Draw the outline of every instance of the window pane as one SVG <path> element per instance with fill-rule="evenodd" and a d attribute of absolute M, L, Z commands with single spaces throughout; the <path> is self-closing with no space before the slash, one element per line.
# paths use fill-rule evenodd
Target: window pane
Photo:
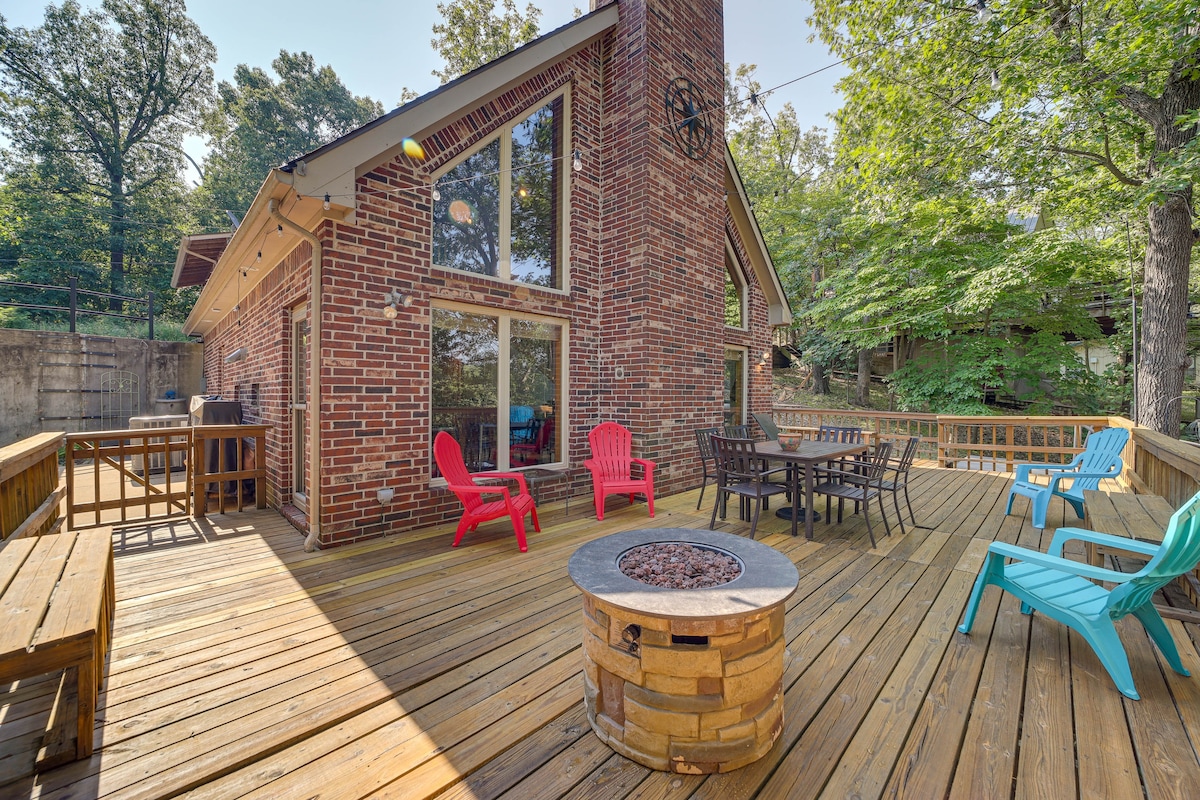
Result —
<path fill-rule="evenodd" d="M 511 321 L 510 372 L 510 464 L 515 467 L 557 462 L 561 460 L 560 439 L 556 413 L 561 406 L 559 378 L 561 368 L 562 327 L 554 324 L 515 319 Z"/>
<path fill-rule="evenodd" d="M 744 317 L 743 313 L 744 303 L 742 287 L 733 274 L 734 266 L 731 262 L 727 251 L 724 291 L 725 289 L 725 324 L 731 327 L 744 328 Z"/>
<path fill-rule="evenodd" d="M 561 288 L 559 241 L 560 192 L 562 184 L 563 126 L 562 98 L 558 98 L 515 125 L 512 132 L 512 171 L 510 272 L 513 280 L 543 286 Z"/>
<path fill-rule="evenodd" d="M 724 425 L 738 425 L 745 424 L 744 398 L 745 355 L 744 351 L 730 349 L 725 351 L 724 382 Z"/>
<path fill-rule="evenodd" d="M 499 228 L 499 171 L 500 143 L 497 139 L 470 156 L 439 179 L 437 186 L 442 199 L 434 201 L 433 232 L 433 264 L 479 274 L 497 276 L 500 255 Z"/>
<path fill-rule="evenodd" d="M 499 331 L 498 318 L 436 308 L 433 312 L 432 393 L 432 437 L 444 430 L 455 436 L 461 446 L 469 472 L 496 470 L 496 440 Z M 440 475 L 434 463 L 434 477 Z"/>

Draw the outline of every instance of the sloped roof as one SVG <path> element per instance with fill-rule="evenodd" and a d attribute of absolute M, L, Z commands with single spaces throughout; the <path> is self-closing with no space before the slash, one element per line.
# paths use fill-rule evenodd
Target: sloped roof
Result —
<path fill-rule="evenodd" d="M 389 113 L 268 173 L 241 225 L 233 234 L 214 234 L 229 238 L 215 265 L 208 265 L 211 276 L 184 326 L 187 334 L 203 334 L 219 320 L 220 310 L 236 305 L 236 293 L 248 291 L 264 274 L 253 271 L 241 285 L 237 279 L 242 265 L 254 263 L 258 247 L 265 262 L 273 263 L 285 254 L 281 248 L 297 246 L 296 238 L 267 236 L 277 225 L 267 211 L 270 201 L 292 197 L 288 218 L 311 231 L 325 218 L 350 220 L 354 215 L 355 180 L 363 173 L 402 152 L 403 139 L 422 139 L 464 112 L 526 80 L 549 64 L 586 46 L 618 24 L 620 5 L 614 3 L 585 15 L 398 108 Z M 760 233 L 731 154 L 726 147 L 726 182 L 730 212 L 750 253 L 751 266 L 766 295 L 772 325 L 790 323 L 791 313 L 783 288 Z M 205 237 L 184 237 L 175 272 L 201 284 L 205 252 L 188 245 Z M 334 198 L 330 209 L 322 208 L 325 194 Z"/>
<path fill-rule="evenodd" d="M 221 233 L 188 235 L 181 238 L 171 284 L 174 289 L 205 284 L 211 274 L 213 269 L 228 245 L 233 236 L 232 232 Z"/>

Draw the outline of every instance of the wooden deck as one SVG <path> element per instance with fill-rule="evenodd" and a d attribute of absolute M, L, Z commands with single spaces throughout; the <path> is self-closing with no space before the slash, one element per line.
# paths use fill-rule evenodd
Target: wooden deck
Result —
<path fill-rule="evenodd" d="M 311 554 L 302 550 L 302 537 L 272 511 L 255 511 L 116 533 L 117 606 L 112 654 L 98 712 L 94 757 L 0 786 L 0 796 L 51 798 L 499 798 L 709 798 L 906 797 L 1194 798 L 1200 785 L 1200 628 L 1168 620 L 1193 679 L 1180 677 L 1167 668 L 1135 621 L 1121 626 L 1142 701 L 1121 697 L 1088 647 L 1058 624 L 1021 615 L 1013 598 L 988 591 L 972 637 L 955 632 L 980 560 L 993 538 L 1039 547 L 1044 536 L 1023 516 L 1003 517 L 1008 479 L 1002 474 L 930 469 L 916 470 L 913 499 L 922 528 L 885 538 L 871 551 L 861 518 L 816 529 L 816 542 L 792 538 L 772 515 L 759 522 L 759 538 L 794 559 L 802 579 L 787 611 L 786 724 L 769 756 L 732 774 L 704 777 L 655 773 L 613 754 L 590 732 L 582 706 L 580 598 L 566 574 L 566 560 L 579 543 L 618 530 L 646 527 L 707 527 L 693 492 L 659 500 L 653 522 L 641 504 L 624 509 L 615 498 L 600 525 L 580 497 L 565 517 L 559 504 L 543 508 L 543 530 L 522 555 L 505 524 L 494 522 L 453 550 L 446 526 Z M 54 681 L 48 678 L 0 688 L 0 784 L 19 776 L 48 711 Z M 1063 506 L 1054 502 L 1049 524 L 1061 524 Z M 733 513 L 724 529 L 746 531 Z"/>

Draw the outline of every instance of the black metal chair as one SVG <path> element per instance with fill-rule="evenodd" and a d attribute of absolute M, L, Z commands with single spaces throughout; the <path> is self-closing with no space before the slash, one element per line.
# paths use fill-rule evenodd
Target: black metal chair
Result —
<path fill-rule="evenodd" d="M 752 415 L 765 435 L 768 440 L 775 440 L 779 437 L 780 430 L 774 422 L 771 414 L 759 413 L 753 413 Z"/>
<path fill-rule="evenodd" d="M 909 438 L 899 456 L 891 458 L 885 470 L 885 474 L 891 476 L 880 480 L 880 490 L 892 493 L 896 512 L 899 519 L 902 535 L 906 532 L 904 527 L 903 516 L 898 501 L 899 492 L 903 491 L 910 518 L 914 527 L 917 526 L 907 491 L 907 484 L 910 470 L 920 443 L 920 437 L 913 436 Z"/>
<path fill-rule="evenodd" d="M 822 441 L 845 443 L 862 443 L 863 439 L 863 431 L 861 427 L 838 426 L 833 426 L 821 425 L 817 434 L 817 440 Z"/>
<path fill-rule="evenodd" d="M 753 440 L 713 436 L 712 441 L 716 457 L 717 473 L 717 495 L 710 523 L 710 530 L 715 527 L 718 511 L 724 520 L 729 494 L 737 495 L 744 502 L 755 501 L 755 510 L 751 523 L 750 538 L 754 538 L 757 522 L 764 503 L 770 496 L 787 492 L 787 487 L 768 480 L 774 473 L 786 472 L 786 468 L 764 469 L 764 460 L 757 454 Z"/>
<path fill-rule="evenodd" d="M 707 427 L 694 430 L 700 458 L 702 462 L 703 474 L 701 489 L 696 508 L 698 511 L 701 507 L 703 496 L 707 483 L 711 480 L 715 482 L 717 478 L 716 457 L 711 437 L 721 435 L 723 430 L 719 427 Z"/>
<path fill-rule="evenodd" d="M 882 500 L 882 477 L 887 468 L 892 449 L 892 442 L 881 442 L 876 445 L 874 453 L 867 459 L 843 459 L 835 468 L 817 468 L 817 482 L 813 492 L 826 495 L 826 523 L 828 524 L 832 497 L 838 497 L 838 523 L 842 522 L 844 503 L 847 499 L 854 501 L 857 507 L 861 502 L 872 546 L 876 546 L 869 514 L 869 505 L 871 500 L 878 498 L 880 514 L 883 519 L 886 534 L 890 537 L 890 528 Z"/>
<path fill-rule="evenodd" d="M 749 434 L 749 429 L 747 425 L 724 425 L 724 435 L 726 438 L 747 439 L 753 438 Z"/>

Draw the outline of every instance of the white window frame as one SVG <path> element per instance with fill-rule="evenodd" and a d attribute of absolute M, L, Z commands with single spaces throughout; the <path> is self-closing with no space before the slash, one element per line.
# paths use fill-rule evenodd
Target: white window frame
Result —
<path fill-rule="evenodd" d="M 568 85 L 534 103 L 465 152 L 459 155 L 433 174 L 434 186 L 441 177 L 484 148 L 499 140 L 500 151 L 499 160 L 502 165 L 499 176 L 499 224 L 498 239 L 501 250 L 496 276 L 472 272 L 438 264 L 433 261 L 433 226 L 431 230 L 430 264 L 432 268 L 453 275 L 466 275 L 511 286 L 520 286 L 569 296 L 571 287 L 569 258 L 570 248 L 570 202 L 573 144 L 571 94 Z M 559 217 L 561 221 L 559 233 L 561 286 L 550 287 L 511 280 L 511 243 L 512 181 L 512 130 L 531 114 L 560 97 L 563 101 L 563 146 L 560 169 L 560 202 Z"/>
<path fill-rule="evenodd" d="M 566 433 L 569 429 L 568 386 L 570 355 L 570 319 L 510 311 L 492 307 L 442 301 L 433 301 L 432 308 L 497 318 L 499 343 L 498 362 L 496 442 L 508 442 L 510 435 L 509 420 L 510 399 L 511 320 L 520 319 L 560 326 L 562 354 L 558 378 L 561 401 L 555 408 L 556 435 L 561 437 L 560 461 L 523 467 L 511 467 L 508 462 L 509 452 L 497 446 L 496 471 L 520 471 L 531 468 L 548 469 L 564 468 L 568 466 Z M 431 321 L 429 345 L 431 371 L 433 368 L 433 326 Z M 430 478 L 430 487 L 445 486 L 447 482 L 443 477 Z M 432 375 L 428 383 L 430 395 L 430 414 L 433 410 L 432 389 Z M 432 448 L 430 448 L 429 475 L 433 472 Z"/>

